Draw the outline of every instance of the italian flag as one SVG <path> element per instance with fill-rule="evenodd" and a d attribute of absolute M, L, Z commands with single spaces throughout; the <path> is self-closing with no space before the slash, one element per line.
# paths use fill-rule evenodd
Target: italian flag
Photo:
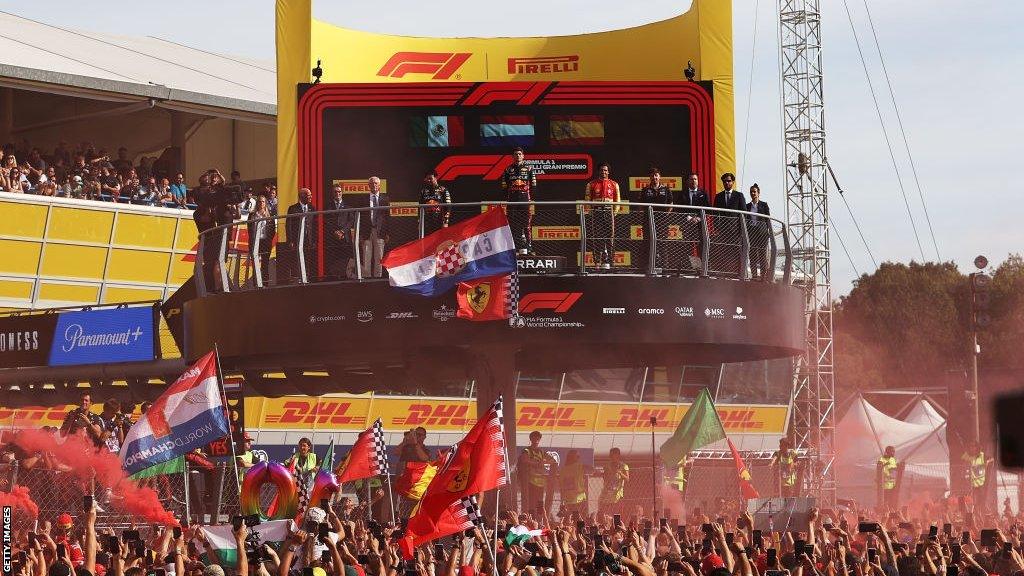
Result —
<path fill-rule="evenodd" d="M 206 526 L 201 528 L 207 541 L 217 556 L 216 562 L 227 567 L 233 567 L 237 564 L 238 556 L 237 547 L 231 524 L 224 525 Z M 261 543 L 283 543 L 289 534 L 289 519 L 266 521 L 249 529 L 259 533 Z"/>
<path fill-rule="evenodd" d="M 518 525 L 510 528 L 505 538 L 506 546 L 523 545 L 532 538 L 547 535 L 550 531 L 547 529 L 539 529 L 531 530 L 522 525 Z"/>

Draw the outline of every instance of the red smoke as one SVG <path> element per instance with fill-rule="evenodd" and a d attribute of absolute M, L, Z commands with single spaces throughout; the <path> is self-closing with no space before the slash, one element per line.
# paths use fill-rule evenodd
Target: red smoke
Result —
<path fill-rule="evenodd" d="M 0 492 L 0 506 L 12 506 L 26 511 L 30 516 L 34 518 L 38 517 L 39 509 L 37 505 L 31 498 L 30 491 L 27 487 L 15 485 L 12 488 L 10 493 Z"/>
<path fill-rule="evenodd" d="M 111 487 L 115 495 L 121 498 L 116 503 L 128 512 L 141 517 L 149 522 L 172 526 L 178 525 L 178 520 L 160 503 L 156 492 L 149 488 L 141 488 L 128 479 L 123 470 L 118 456 L 104 450 L 98 452 L 92 442 L 78 435 L 67 436 L 60 445 L 52 434 L 39 430 L 23 430 L 13 441 L 28 452 L 45 451 L 52 453 L 57 460 L 71 468 L 72 473 L 87 482 L 95 475 L 97 486 Z"/>

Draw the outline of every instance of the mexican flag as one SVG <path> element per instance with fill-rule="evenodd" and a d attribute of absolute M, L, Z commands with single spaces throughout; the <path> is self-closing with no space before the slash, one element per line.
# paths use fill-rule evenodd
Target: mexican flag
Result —
<path fill-rule="evenodd" d="M 226 567 L 233 567 L 237 564 L 238 552 L 236 543 L 231 524 L 207 526 L 200 527 L 207 540 L 217 556 L 216 562 Z M 289 520 L 283 520 L 273 520 L 265 521 L 249 530 L 259 533 L 261 543 L 279 543 L 285 541 L 289 532 Z"/>
<path fill-rule="evenodd" d="M 423 116 L 411 118 L 410 144 L 414 147 L 454 147 L 463 146 L 465 142 L 464 129 L 464 122 L 461 116 Z"/>
<path fill-rule="evenodd" d="M 661 446 L 660 453 L 663 463 L 667 466 L 672 466 L 682 462 L 685 456 L 690 452 L 726 438 L 725 430 L 713 404 L 709 391 L 705 388 L 699 394 L 682 419 L 673 435 Z"/>
<path fill-rule="evenodd" d="M 180 473 L 184 472 L 184 455 L 161 463 L 139 471 L 132 475 L 127 479 L 136 481 L 143 479 L 159 475 L 164 475 Z"/>

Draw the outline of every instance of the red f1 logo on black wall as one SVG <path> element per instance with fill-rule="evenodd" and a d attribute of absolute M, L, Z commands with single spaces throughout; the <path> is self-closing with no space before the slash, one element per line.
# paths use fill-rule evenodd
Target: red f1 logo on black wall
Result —
<path fill-rule="evenodd" d="M 397 52 L 377 71 L 377 76 L 401 78 L 410 73 L 432 74 L 432 80 L 447 80 L 471 57 L 473 53 L 438 53 L 416 52 Z"/>
<path fill-rule="evenodd" d="M 547 292 L 543 293 L 533 293 L 527 294 L 520 299 L 519 306 L 520 313 L 528 313 L 544 309 L 552 310 L 557 313 L 563 313 L 569 310 L 582 296 L 583 292 Z"/>

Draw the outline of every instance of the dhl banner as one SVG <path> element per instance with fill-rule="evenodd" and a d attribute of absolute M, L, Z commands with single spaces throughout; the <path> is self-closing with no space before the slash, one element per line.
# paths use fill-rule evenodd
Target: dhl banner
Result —
<path fill-rule="evenodd" d="M 388 432 L 422 426 L 433 432 L 456 432 L 468 430 L 475 423 L 476 401 L 450 398 L 426 398 L 380 397 L 365 395 L 314 398 L 301 396 L 274 398 L 245 398 L 246 429 L 330 431 L 360 431 L 379 416 Z M 650 417 L 657 416 L 656 432 L 670 433 L 676 427 L 688 409 L 688 404 L 615 403 L 565 402 L 518 400 L 516 408 L 517 426 L 521 432 L 529 429 L 565 433 L 613 433 L 650 432 Z M 728 433 L 783 434 L 788 412 L 786 406 L 720 404 L 716 407 Z"/>
<path fill-rule="evenodd" d="M 682 72 L 692 61 L 697 80 L 713 82 L 715 134 L 715 172 L 735 171 L 735 154 L 732 34 L 732 0 L 692 0 L 687 12 L 666 20 L 632 28 L 597 33 L 547 37 L 503 38 L 435 38 L 396 36 L 350 30 L 312 19 L 312 0 L 276 0 L 277 72 L 278 76 L 277 173 L 282 205 L 294 203 L 297 186 L 297 84 L 311 82 L 310 72 L 319 59 L 324 83 L 539 81 L 575 80 L 598 81 L 649 81 L 682 80 Z"/>

